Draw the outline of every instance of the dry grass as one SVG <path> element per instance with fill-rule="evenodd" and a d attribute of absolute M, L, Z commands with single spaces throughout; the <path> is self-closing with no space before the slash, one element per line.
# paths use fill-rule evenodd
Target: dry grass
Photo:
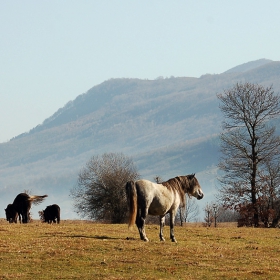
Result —
<path fill-rule="evenodd" d="M 159 227 L 155 225 L 149 225 L 145 228 L 150 241 L 146 243 L 140 240 L 136 229 L 128 231 L 127 225 L 119 225 L 99 224 L 77 221 L 64 221 L 59 225 L 42 224 L 38 221 L 28 224 L 9 224 L 1 219 L 0 226 L 0 279 L 279 279 L 280 271 L 280 229 L 266 229 L 226 227 L 210 228 L 190 226 L 175 228 L 175 235 L 178 241 L 177 245 L 169 241 L 160 242 L 158 237 Z M 168 237 L 169 226 L 165 228 L 165 236 Z"/>

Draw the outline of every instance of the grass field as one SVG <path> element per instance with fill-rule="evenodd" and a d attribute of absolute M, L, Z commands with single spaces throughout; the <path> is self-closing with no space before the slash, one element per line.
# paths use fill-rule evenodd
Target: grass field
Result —
<path fill-rule="evenodd" d="M 139 239 L 137 228 L 129 232 L 126 225 L 97 224 L 84 221 L 62 221 L 60 225 L 54 224 L 50 225 L 35 221 L 29 224 L 9 224 L 1 218 L 0 225 L 0 279 L 140 279 L 280 279 L 280 229 L 242 228 L 226 226 L 214 228 L 208 228 L 196 226 L 175 227 L 175 233 L 178 243 L 169 242 L 169 226 L 165 228 L 166 242 L 159 242 L 159 225 L 146 225 L 146 232 L 150 242 L 144 242 Z"/>

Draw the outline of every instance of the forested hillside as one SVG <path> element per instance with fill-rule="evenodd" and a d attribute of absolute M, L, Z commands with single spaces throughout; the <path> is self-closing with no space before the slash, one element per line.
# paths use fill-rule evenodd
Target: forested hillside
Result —
<path fill-rule="evenodd" d="M 24 134 L 15 137 L 8 142 L 0 144 L 0 204 L 4 207 L 13 200 L 16 195 L 26 189 L 32 190 L 32 194 L 48 194 L 49 196 L 44 205 L 39 206 L 40 209 L 50 204 L 56 203 L 61 205 L 62 213 L 62 218 L 75 218 L 69 196 L 69 191 L 75 184 L 78 172 L 91 156 L 108 152 L 121 152 L 128 156 L 132 156 L 141 176 L 152 180 L 154 176 L 158 175 L 165 179 L 178 175 L 196 173 L 206 194 L 206 198 L 212 199 L 215 188 L 217 173 L 216 165 L 219 157 L 218 135 L 221 130 L 221 116 L 216 95 L 224 90 L 232 87 L 235 83 L 247 81 L 268 86 L 272 84 L 275 91 L 280 93 L 280 62 L 273 62 L 269 60 L 260 60 L 233 68 L 221 74 L 207 74 L 198 78 L 184 77 L 150 80 L 128 79 L 112 79 L 95 86 L 61 108 L 41 124 Z M 37 218 L 36 206 L 33 215 Z M 3 210 L 0 216 L 4 216 Z"/>

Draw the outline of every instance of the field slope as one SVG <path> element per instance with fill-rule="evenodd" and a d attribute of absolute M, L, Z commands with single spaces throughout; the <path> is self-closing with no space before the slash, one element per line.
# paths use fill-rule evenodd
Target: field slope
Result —
<path fill-rule="evenodd" d="M 137 230 L 128 231 L 127 225 L 118 225 L 100 224 L 78 221 L 64 221 L 59 225 L 53 225 L 43 224 L 37 221 L 26 225 L 14 224 L 9 224 L 2 219 L 0 223 L 0 233 L 1 237 L 0 248 L 0 279 L 279 279 L 280 268 L 279 264 L 280 244 L 279 229 L 267 229 L 224 227 L 213 228 L 197 227 L 176 227 L 175 232 L 178 243 L 176 244 L 169 241 L 160 242 L 158 236 L 159 227 L 155 225 L 148 225 L 146 229 L 147 234 L 151 241 L 147 243 L 139 240 Z M 167 226 L 164 233 L 167 238 L 169 229 Z"/>

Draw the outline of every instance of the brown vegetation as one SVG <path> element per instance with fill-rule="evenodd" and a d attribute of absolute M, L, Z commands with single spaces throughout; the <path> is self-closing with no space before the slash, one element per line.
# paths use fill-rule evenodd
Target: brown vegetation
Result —
<path fill-rule="evenodd" d="M 127 225 L 97 224 L 84 221 L 63 221 L 59 224 L 46 224 L 38 221 L 28 224 L 10 224 L 2 219 L 0 223 L 1 240 L 0 247 L 0 258 L 1 264 L 0 279 L 221 279 L 277 279 L 280 273 L 279 258 L 279 229 L 247 228 L 227 227 L 209 228 L 192 226 L 178 227 L 176 229 L 178 244 L 169 241 L 163 242 L 158 241 L 158 225 L 148 225 L 146 229 L 150 237 L 151 242 L 144 242 L 139 239 L 137 230 L 128 231 Z"/>

